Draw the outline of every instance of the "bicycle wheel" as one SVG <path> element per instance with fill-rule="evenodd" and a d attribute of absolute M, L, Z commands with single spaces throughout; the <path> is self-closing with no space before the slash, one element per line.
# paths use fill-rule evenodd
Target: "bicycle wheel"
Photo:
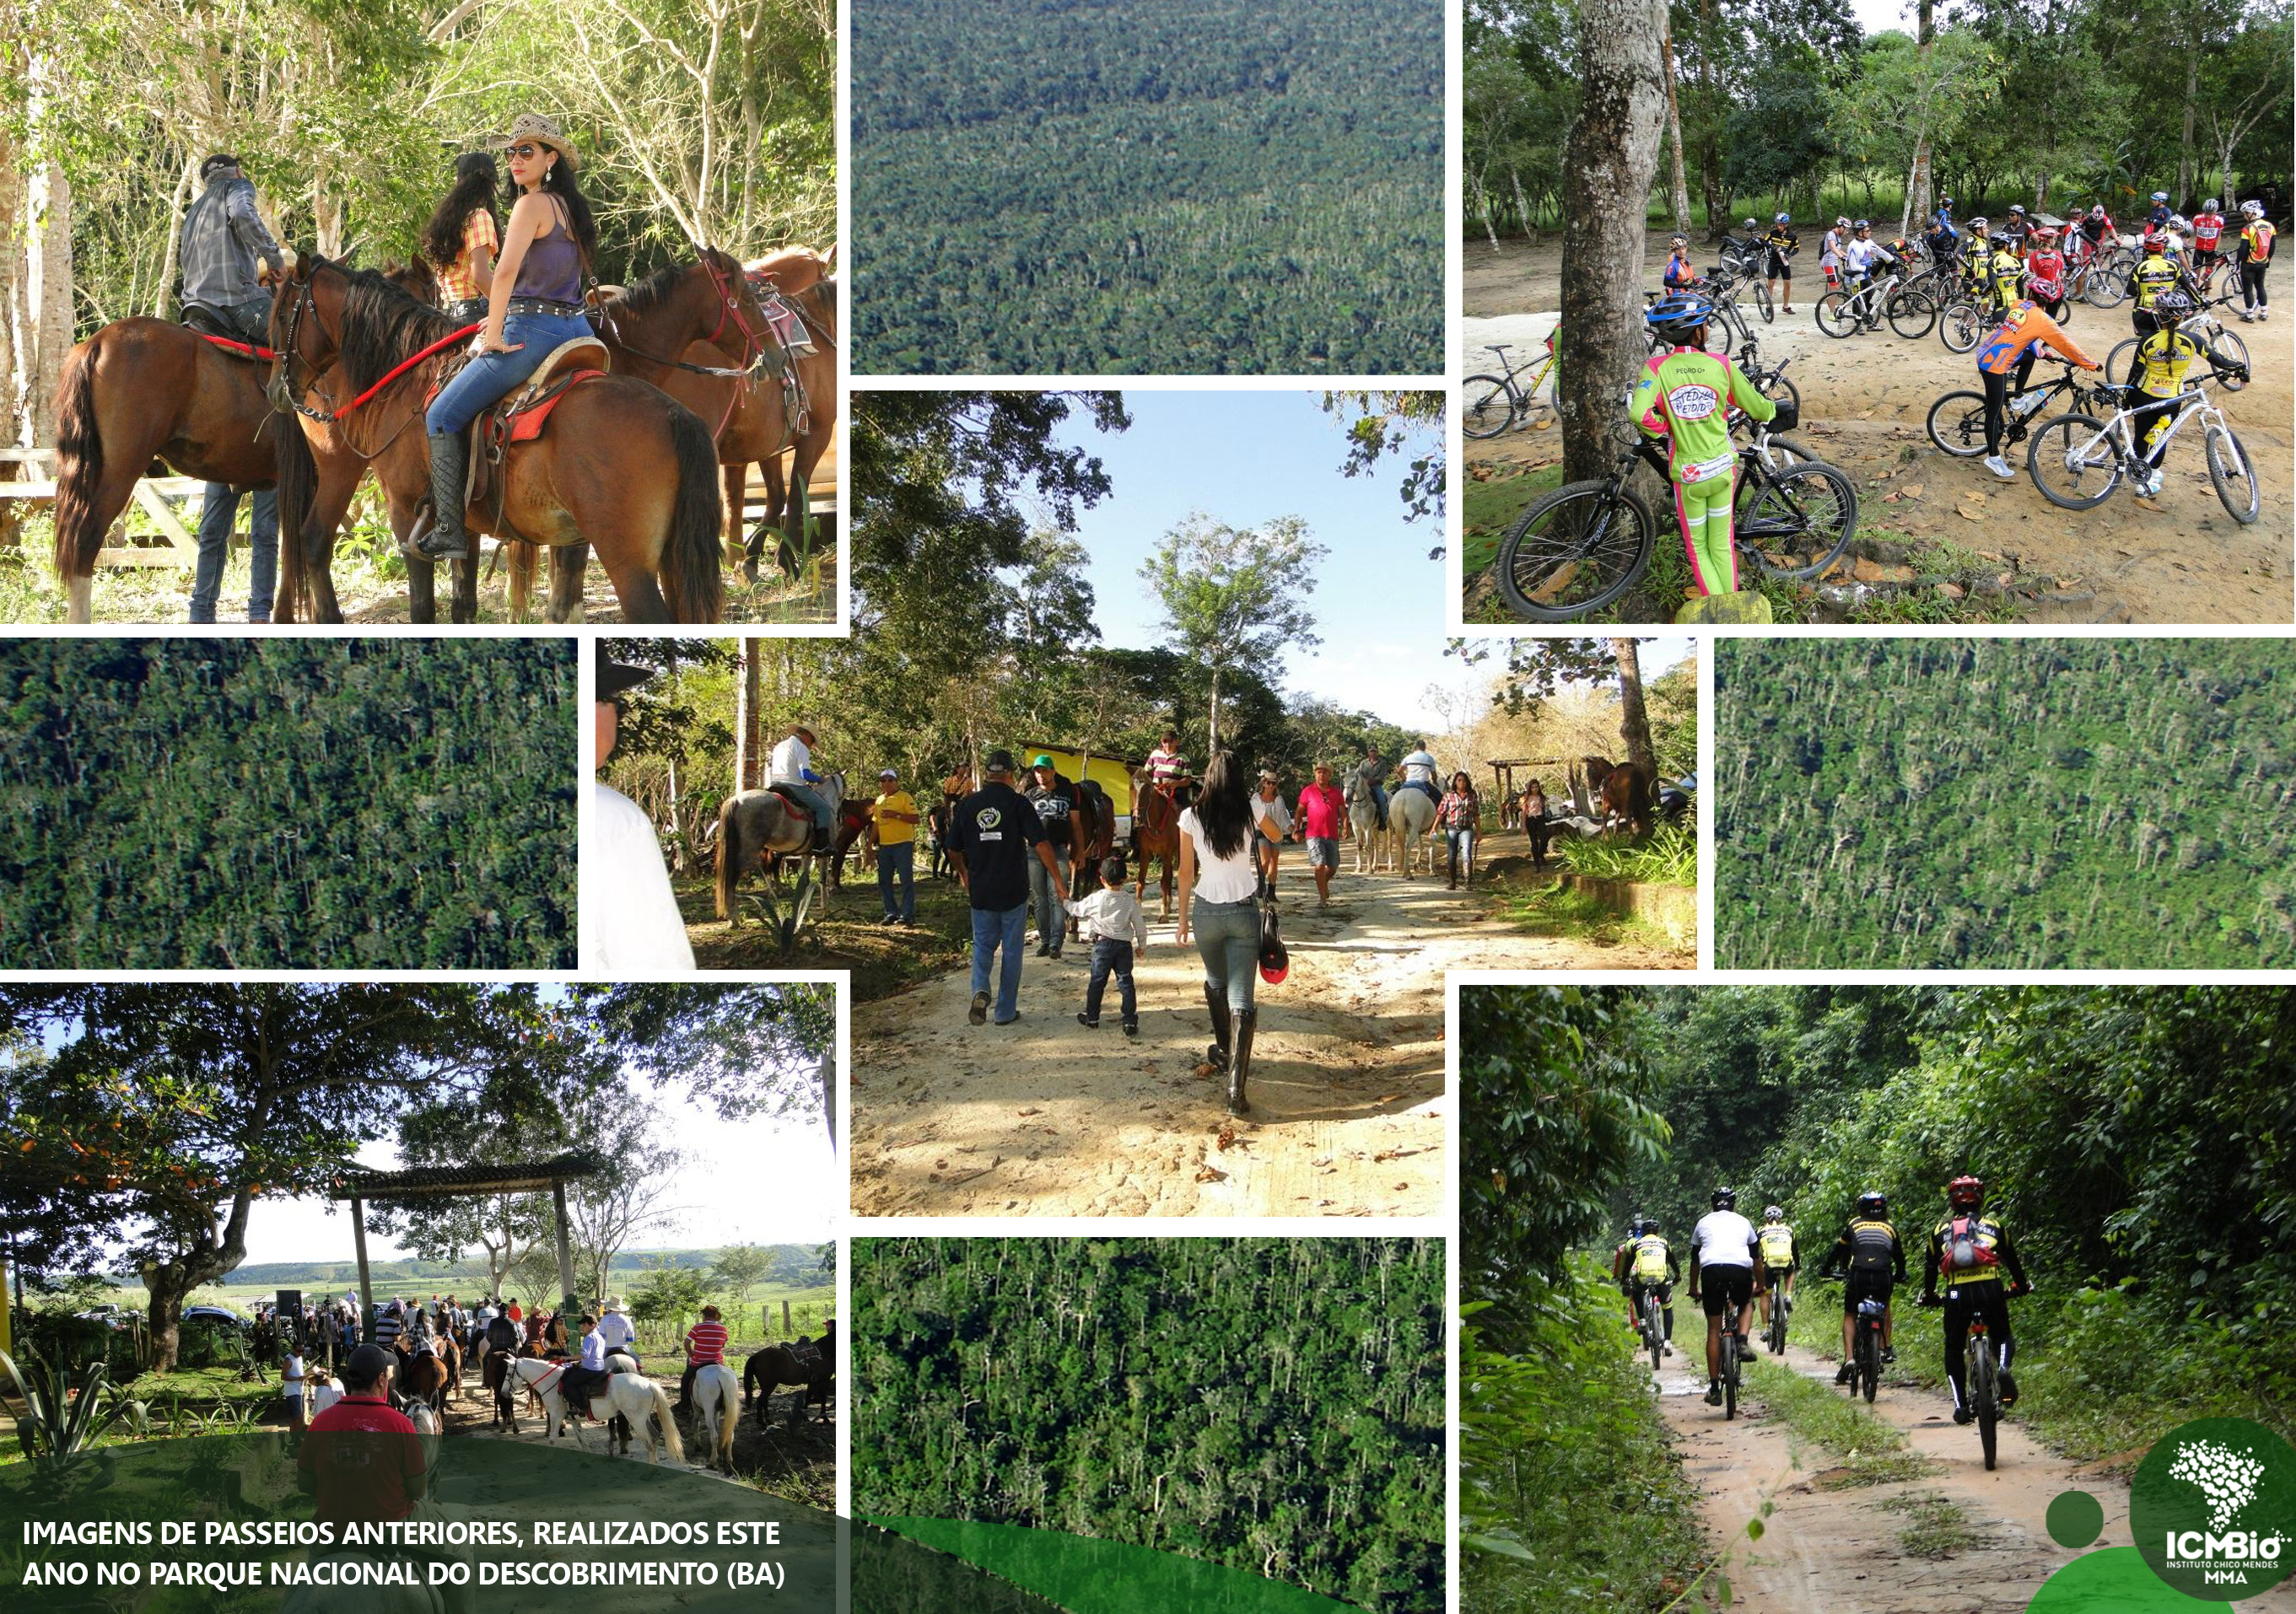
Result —
<path fill-rule="evenodd" d="M 1789 464 L 1817 462 L 1820 458 L 1798 440 L 1780 436 L 1772 436 L 1767 439 L 1772 451 Z M 1741 476 L 1738 498 L 1734 503 L 1735 509 L 1742 509 L 1751 497 L 1752 480 Z"/>
<path fill-rule="evenodd" d="M 2242 525 L 2254 525 L 2259 515 L 2259 488 L 2253 469 L 2243 446 L 2228 428 L 2210 422 L 2204 433 L 2205 455 L 2212 484 L 2226 510 Z"/>
<path fill-rule="evenodd" d="M 1899 337 L 1908 340 L 1917 340 L 1927 335 L 1935 324 L 1938 315 L 1936 305 L 1924 292 L 1901 291 L 1891 299 L 1886 314 L 1892 329 Z"/>
<path fill-rule="evenodd" d="M 1939 327 L 1941 339 L 1949 350 L 1958 354 L 1974 350 L 1985 329 L 1985 315 L 1976 303 L 1965 298 L 1950 302 L 1942 312 Z"/>
<path fill-rule="evenodd" d="M 1942 395 L 1932 406 L 1927 418 L 1927 432 L 1934 446 L 1954 457 L 1976 457 L 1986 453 L 1985 400 L 1983 394 L 1971 390 L 1957 390 Z"/>
<path fill-rule="evenodd" d="M 2034 433 L 2027 466 L 2035 485 L 2051 503 L 2068 510 L 2087 510 L 2101 504 L 2111 496 L 2121 476 L 2120 458 L 2104 424 L 2083 414 L 2070 414 L 2049 421 Z"/>
<path fill-rule="evenodd" d="M 1800 394 L 1794 383 L 1784 374 L 1775 373 L 1760 378 L 1754 378 L 1756 389 L 1765 397 L 1776 403 L 1792 402 L 1799 410 Z"/>
<path fill-rule="evenodd" d="M 2137 367 L 2136 350 L 2139 345 L 2138 338 L 2124 339 L 2110 350 L 2102 373 L 2107 380 L 2117 385 L 2134 385 Z M 2122 368 L 2124 359 L 2127 365 L 2125 373 Z"/>
<path fill-rule="evenodd" d="M 1854 300 L 1849 294 L 1838 290 L 1824 293 L 1816 307 L 1815 317 L 1821 330 L 1830 337 L 1843 338 L 1858 328 L 1860 322 L 1857 310 L 1852 307 Z"/>
<path fill-rule="evenodd" d="M 1971 1341 L 1967 1392 L 1979 1427 L 1986 1470 L 1989 1471 L 1996 1468 L 1998 1419 L 2000 1412 L 1994 1354 L 1989 1339 L 1980 1337 Z"/>
<path fill-rule="evenodd" d="M 1721 1364 L 1726 1421 L 1734 1420 L 1737 1408 L 1740 1371 L 1740 1363 L 1737 1350 L 1738 1340 L 1734 1331 L 1725 1331 L 1721 1346 Z"/>
<path fill-rule="evenodd" d="M 2236 334 L 2220 326 L 2208 335 L 2204 346 L 2214 355 L 2252 373 L 2249 352 L 2243 341 Z M 2239 391 L 2249 384 L 2247 381 L 2228 375 L 2222 378 L 2219 383 L 2228 391 Z"/>
<path fill-rule="evenodd" d="M 1878 1326 L 1869 1324 L 1862 1331 L 1860 1346 L 1862 1392 L 1866 1402 L 1870 1405 L 1875 1400 L 1878 1389 L 1880 1365 Z"/>
<path fill-rule="evenodd" d="M 1498 437 L 1512 423 L 1515 414 L 1513 388 L 1505 378 L 1487 374 L 1468 377 L 1462 384 L 1462 431 L 1466 438 L 1480 440 Z"/>
<path fill-rule="evenodd" d="M 1855 530 L 1857 506 L 1854 487 L 1841 471 L 1822 462 L 1808 461 L 1767 475 L 1757 487 L 1735 524 L 1735 541 L 1740 551 L 1751 555 L 1763 575 L 1807 580 L 1820 577 L 1841 555 Z"/>
<path fill-rule="evenodd" d="M 1757 309 L 1764 324 L 1775 323 L 1775 307 L 1774 300 L 1765 283 L 1755 282 L 1751 289 Z"/>
<path fill-rule="evenodd" d="M 1619 598 L 1649 565 L 1656 540 L 1652 512 L 1638 496 L 1623 487 L 1606 496 L 1607 483 L 1591 480 L 1570 484 L 1537 500 L 1527 508 L 1502 540 L 1496 564 L 1496 584 L 1509 609 L 1528 620 L 1568 621 L 1600 609 Z"/>
<path fill-rule="evenodd" d="M 2111 308 L 2126 300 L 2132 291 L 2128 272 L 2134 267 L 2134 259 L 2116 255 L 2095 265 L 2090 272 L 2084 297 L 2092 306 L 2101 308 Z"/>
<path fill-rule="evenodd" d="M 1646 1292 L 1644 1300 L 1644 1322 L 1645 1337 L 1653 1374 L 1659 1373 L 1661 1366 L 1663 1341 L 1662 1320 L 1656 1299 Z"/>

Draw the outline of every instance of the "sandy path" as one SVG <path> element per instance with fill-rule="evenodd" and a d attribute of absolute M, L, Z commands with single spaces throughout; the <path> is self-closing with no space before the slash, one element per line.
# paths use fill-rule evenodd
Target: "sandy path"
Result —
<path fill-rule="evenodd" d="M 1429 878 L 1339 875 L 1332 910 L 1320 915 L 1295 851 L 1281 876 L 1292 974 L 1281 987 L 1261 988 L 1249 1116 L 1228 1125 L 1224 1083 L 1195 1070 L 1210 1031 L 1196 950 L 1177 948 L 1150 893 L 1151 944 L 1138 963 L 1141 1036 L 1129 1041 L 1118 1028 L 1113 987 L 1096 1032 L 1078 1026 L 1088 954 L 1072 945 L 1060 961 L 1026 958 L 1016 1025 L 969 1026 L 969 974 L 956 970 L 908 992 L 855 1008 L 852 1017 L 853 1210 L 860 1215 L 1205 1216 L 1440 1216 L 1444 1177 L 1444 986 L 1449 969 L 1681 969 L 1691 958 L 1632 945 L 1605 947 L 1521 935 Z"/>
<path fill-rule="evenodd" d="M 2271 270 L 2276 319 L 2262 324 L 2229 324 L 2248 346 L 2259 379 L 2239 393 L 2214 392 L 2257 467 L 2263 498 L 2259 522 L 2242 528 L 2226 515 L 2210 485 L 2195 429 L 2188 426 L 2167 456 L 2168 485 L 2157 504 L 2119 492 L 2103 507 L 2079 513 L 2050 505 L 2024 473 L 2023 445 L 2011 455 L 2020 479 L 2003 483 L 1975 461 L 1949 460 L 1928 443 L 1923 422 L 1939 394 L 1976 386 L 1974 355 L 1953 355 L 1935 334 L 1910 342 L 1882 332 L 1837 340 L 1822 333 L 1808 311 L 1816 294 L 1798 278 L 1794 316 L 1753 326 L 1764 359 L 1785 356 L 1802 398 L 1804 424 L 1796 435 L 1852 477 L 1869 507 L 1860 524 L 1956 545 L 2016 571 L 2021 587 L 2040 578 L 2045 597 L 2028 614 L 2037 622 L 2207 624 L 2290 621 L 2296 614 L 2289 538 L 2296 516 L 2290 420 L 2296 398 L 2296 256 Z M 1558 294 L 1559 242 L 1530 248 L 1512 242 L 1496 258 L 1485 241 L 1466 246 L 1462 345 L 1468 371 L 1490 369 L 1488 342 L 1509 342 L 1519 363 L 1552 326 Z M 2128 305 L 2105 311 L 2076 304 L 2066 332 L 2099 360 L 2131 332 Z M 1489 444 L 1468 443 L 1468 463 L 1551 463 L 1562 452 L 1555 434 L 1515 432 Z M 1667 250 L 1663 233 L 1651 236 L 1646 278 L 1653 283 Z M 1701 265 L 1713 262 L 1712 248 L 1695 251 Z"/>

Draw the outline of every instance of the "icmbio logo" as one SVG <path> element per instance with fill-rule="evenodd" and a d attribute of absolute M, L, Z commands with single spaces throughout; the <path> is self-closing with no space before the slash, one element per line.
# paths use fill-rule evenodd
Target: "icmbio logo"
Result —
<path fill-rule="evenodd" d="M 2217 1602 L 2251 1598 L 2278 1584 L 2289 1572 L 2285 1549 L 2296 1540 L 2296 1454 L 2280 1436 L 2245 1420 L 2210 1419 L 2186 1424 L 2153 1446 L 2140 1464 L 2131 1484 L 2131 1527 L 2139 1551 L 2163 1582 L 2191 1596 Z"/>

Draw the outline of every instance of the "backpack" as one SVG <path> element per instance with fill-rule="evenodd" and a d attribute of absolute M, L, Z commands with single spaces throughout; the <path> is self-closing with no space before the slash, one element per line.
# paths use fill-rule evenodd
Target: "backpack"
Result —
<path fill-rule="evenodd" d="M 1952 1272 L 1977 1272 L 1991 1269 L 1998 1265 L 1998 1258 L 1980 1216 L 1949 1217 L 1943 1243 L 1944 1266 Z"/>

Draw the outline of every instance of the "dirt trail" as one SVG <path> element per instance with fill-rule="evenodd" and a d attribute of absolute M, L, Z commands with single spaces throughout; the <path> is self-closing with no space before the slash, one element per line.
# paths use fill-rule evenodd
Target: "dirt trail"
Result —
<path fill-rule="evenodd" d="M 1280 886 L 1292 974 L 1281 987 L 1261 987 L 1249 1115 L 1228 1126 L 1223 1082 L 1195 1072 L 1210 1031 L 1195 947 L 1177 948 L 1150 891 L 1151 946 L 1139 958 L 1140 1036 L 1121 1035 L 1112 981 L 1099 1029 L 1078 1026 L 1089 950 L 1071 944 L 1059 961 L 1026 957 L 1016 1025 L 969 1026 L 970 975 L 956 970 L 902 995 L 856 1007 L 852 1014 L 853 1211 L 866 1216 L 1438 1216 L 1443 1206 L 1445 979 L 1449 969 L 1664 969 L 1690 967 L 1691 957 L 1633 944 L 1608 946 L 1522 935 L 1429 877 L 1350 876 L 1345 851 L 1332 909 L 1320 914 L 1296 852 L 1287 858 Z"/>
<path fill-rule="evenodd" d="M 2255 463 L 2262 494 L 2259 520 L 2243 528 L 2227 516 L 2210 487 L 2195 429 L 2188 426 L 2168 453 L 2166 488 L 2157 504 L 2119 491 L 2099 509 L 2076 513 L 2050 505 L 2025 474 L 2022 445 L 2010 455 L 2020 479 L 2004 483 L 1974 461 L 1950 460 L 1930 445 L 1923 427 L 1929 407 L 1943 392 L 1976 387 L 1974 356 L 1952 354 L 1935 333 L 1909 342 L 1883 331 L 1837 340 L 1822 333 L 1810 313 L 1818 287 L 1814 241 L 1797 262 L 1795 315 L 1752 326 L 1765 360 L 1786 356 L 1803 404 L 1800 438 L 1853 478 L 1866 505 L 1859 526 L 1953 544 L 2015 572 L 2021 588 L 2039 578 L 2043 597 L 2025 612 L 2035 622 L 2198 624 L 2289 622 L 2295 614 L 2289 535 L 2296 521 L 2290 421 L 2296 401 L 2296 258 L 2274 265 L 2267 285 L 2276 316 L 2261 325 L 2227 322 L 2248 346 L 2259 379 L 2239 393 L 2213 392 Z M 1559 244 L 1511 244 L 1495 257 L 1485 242 L 1466 247 L 1462 340 L 1467 371 L 1490 369 L 1488 342 L 1511 342 L 1515 361 L 1532 356 L 1553 324 L 1559 291 Z M 2099 360 L 2131 332 L 2128 305 L 2104 311 L 2077 303 L 2066 321 L 2067 334 Z M 1468 463 L 1548 464 L 1560 457 L 1560 439 L 1550 432 L 1514 432 L 1488 444 L 1468 443 Z M 1664 233 L 1652 233 L 1645 256 L 1652 283 L 1667 253 Z M 1714 261 L 1712 248 L 1694 251 L 1702 266 Z"/>
<path fill-rule="evenodd" d="M 1727 1572 L 1739 1600 L 1774 1614 L 2021 1614 L 2047 1576 L 2079 1554 L 2054 1544 L 2045 1527 L 2047 1505 L 2062 1490 L 2085 1490 L 2102 1503 L 2105 1544 L 2127 1543 L 2129 1495 L 2125 1480 L 2058 1457 L 2031 1439 L 2013 1418 L 1999 1430 L 1997 1470 L 1985 1471 L 1976 1430 L 1952 1422 L 1949 1393 L 1886 1380 L 1873 1410 L 1935 1465 L 1923 1478 L 1891 1484 L 1827 1489 L 1826 1452 L 1800 1445 L 1756 1397 L 1734 1422 L 1703 1402 L 1702 1325 L 1693 1309 L 1660 1381 L 1665 1416 L 1679 1439 L 1686 1473 L 1701 1487 L 1710 1532 L 1733 1551 Z M 1971 1536 L 1954 1557 L 1926 1561 L 1905 1554 L 1897 1539 L 1908 1517 L 1882 1505 L 1892 1497 L 1936 1492 L 1959 1503 L 1972 1522 Z M 1788 1348 L 1786 1365 L 1830 1385 L 1837 1364 L 1796 1346 Z M 1743 1531 L 1767 1496 L 1775 1503 L 1761 1541 L 1749 1543 Z"/>

